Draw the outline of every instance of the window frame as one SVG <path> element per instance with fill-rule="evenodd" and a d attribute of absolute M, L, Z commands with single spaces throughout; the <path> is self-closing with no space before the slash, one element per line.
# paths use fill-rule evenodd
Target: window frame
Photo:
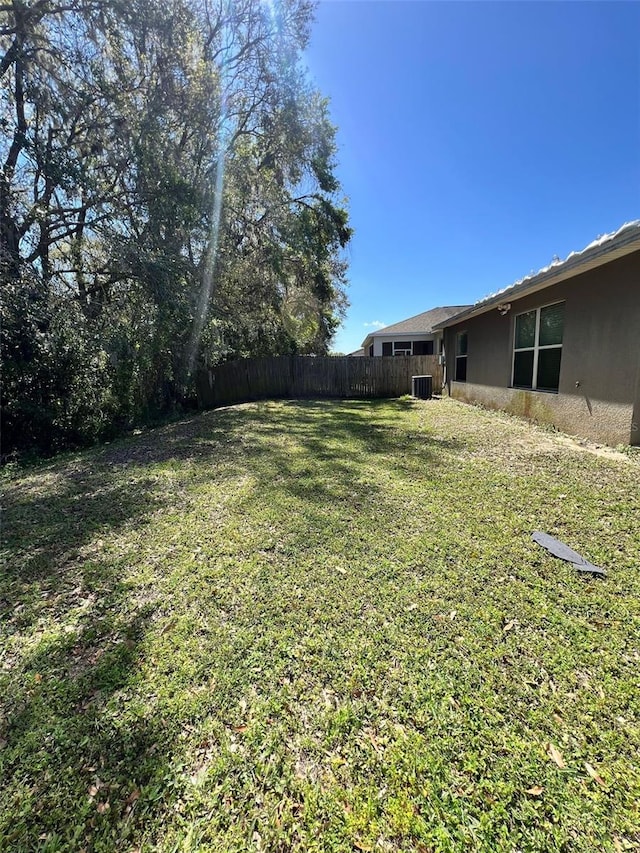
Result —
<path fill-rule="evenodd" d="M 454 381 L 459 382 L 467 382 L 468 354 L 468 330 L 464 329 L 456 333 L 455 342 L 455 353 L 454 376 Z M 460 359 L 464 359 L 465 363 L 464 375 L 465 379 L 458 379 L 458 364 Z M 466 351 L 463 355 L 459 351 L 459 344 L 460 340 L 464 335 L 467 342 Z"/>
<path fill-rule="evenodd" d="M 413 356 L 413 341 L 397 341 L 393 340 L 393 356 Z M 405 346 L 400 347 L 399 344 L 407 344 L 411 345 L 408 348 Z"/>
<path fill-rule="evenodd" d="M 428 339 L 412 340 L 412 355 L 421 356 L 419 355 L 430 356 L 434 355 L 435 345 L 435 341 L 432 338 Z M 424 351 L 416 351 L 421 349 Z"/>
<path fill-rule="evenodd" d="M 522 311 L 514 315 L 513 324 L 512 365 L 510 387 L 520 390 L 529 390 L 541 393 L 559 393 L 560 373 L 558 375 L 558 387 L 554 389 L 537 387 L 538 375 L 539 354 L 540 350 L 562 349 L 564 344 L 564 315 L 563 313 L 562 335 L 563 341 L 559 344 L 539 345 L 539 340 L 541 316 L 541 311 L 553 306 L 566 304 L 566 299 L 559 300 Z M 535 312 L 536 314 L 535 320 L 534 343 L 533 347 L 516 347 L 516 327 L 518 317 Z M 515 373 L 515 365 L 516 353 L 533 351 L 532 382 L 531 386 L 514 385 Z"/>

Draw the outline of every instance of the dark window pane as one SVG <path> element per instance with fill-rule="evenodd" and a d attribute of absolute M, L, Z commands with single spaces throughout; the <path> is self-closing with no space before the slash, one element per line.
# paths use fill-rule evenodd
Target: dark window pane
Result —
<path fill-rule="evenodd" d="M 410 341 L 404 341 L 400 342 L 394 342 L 394 347 L 397 351 L 399 349 L 402 350 L 411 350 L 411 346 L 412 346 Z"/>
<path fill-rule="evenodd" d="M 553 305 L 541 309 L 540 316 L 539 346 L 544 346 L 562 343 L 563 333 L 564 303 Z"/>
<path fill-rule="evenodd" d="M 425 341 L 413 341 L 413 355 L 433 355 L 434 351 L 434 344 L 433 340 L 429 340 Z"/>
<path fill-rule="evenodd" d="M 374 346 L 372 343 L 369 347 L 369 353 L 368 353 L 370 357 L 373 357 L 374 353 Z"/>
<path fill-rule="evenodd" d="M 390 356 L 393 354 L 392 349 L 392 343 L 390 342 L 383 342 L 382 345 L 382 355 L 385 356 Z"/>
<path fill-rule="evenodd" d="M 533 349 L 529 351 L 515 352 L 514 363 L 514 372 L 513 385 L 516 387 L 532 388 L 534 354 Z"/>
<path fill-rule="evenodd" d="M 536 310 L 516 316 L 515 341 L 515 348 L 534 347 L 535 341 Z"/>
<path fill-rule="evenodd" d="M 462 332 L 457 335 L 457 341 L 456 345 L 457 349 L 457 355 L 464 356 L 462 355 L 467 355 L 468 349 L 468 341 L 466 332 Z"/>
<path fill-rule="evenodd" d="M 459 381 L 462 382 L 466 381 L 467 375 L 467 356 L 457 356 L 456 359 L 456 364 L 455 381 Z"/>
<path fill-rule="evenodd" d="M 540 350 L 538 354 L 537 389 L 544 390 L 557 391 L 559 386 L 559 381 L 562 347 L 545 350 Z"/>

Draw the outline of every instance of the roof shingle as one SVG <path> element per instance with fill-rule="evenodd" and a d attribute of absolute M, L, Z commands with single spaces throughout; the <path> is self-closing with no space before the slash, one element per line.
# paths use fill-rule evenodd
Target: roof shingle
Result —
<path fill-rule="evenodd" d="M 385 327 L 374 332 L 370 332 L 366 337 L 370 338 L 400 333 L 405 334 L 431 334 L 434 326 L 465 310 L 471 306 L 463 305 L 461 306 L 453 306 L 437 307 L 394 324 Z"/>

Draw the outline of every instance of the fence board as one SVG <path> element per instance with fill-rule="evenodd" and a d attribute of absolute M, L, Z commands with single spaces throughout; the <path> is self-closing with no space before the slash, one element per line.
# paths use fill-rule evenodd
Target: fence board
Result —
<path fill-rule="evenodd" d="M 411 392 L 411 377 L 415 375 L 433 375 L 433 393 L 441 393 L 443 372 L 436 356 L 352 357 L 281 356 L 256 358 L 224 363 L 208 370 L 201 370 L 195 378 L 200 405 L 206 408 L 260 399 L 281 398 L 312 398 L 323 397 L 356 398 L 395 397 Z"/>

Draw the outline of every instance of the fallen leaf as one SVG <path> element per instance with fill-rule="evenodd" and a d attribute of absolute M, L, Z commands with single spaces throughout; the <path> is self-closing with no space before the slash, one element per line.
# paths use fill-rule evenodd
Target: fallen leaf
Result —
<path fill-rule="evenodd" d="M 178 622 L 178 618 L 174 616 L 169 619 L 160 630 L 160 636 L 165 634 L 172 629 L 173 629 Z"/>
<path fill-rule="evenodd" d="M 614 836 L 613 839 L 614 846 L 616 853 L 624 853 L 624 851 L 637 850 L 640 845 L 629 840 L 618 836 Z"/>
<path fill-rule="evenodd" d="M 240 726 L 235 726 L 233 727 L 235 732 L 238 733 L 242 733 L 246 731 L 248 727 L 247 725 L 238 725 Z"/>
<path fill-rule="evenodd" d="M 110 810 L 110 804 L 107 800 L 106 802 L 97 804 L 97 809 L 98 813 L 103 814 Z"/>
<path fill-rule="evenodd" d="M 99 790 L 98 786 L 94 785 L 91 785 L 88 790 L 89 795 L 92 799 L 93 798 L 95 797 Z"/>
<path fill-rule="evenodd" d="M 36 673 L 34 677 L 35 684 L 36 683 L 41 683 L 42 679 L 42 675 L 40 673 Z"/>
<path fill-rule="evenodd" d="M 449 619 L 452 621 L 456 618 L 457 612 L 458 611 L 452 610 L 449 615 Z"/>
<path fill-rule="evenodd" d="M 140 795 L 140 790 L 136 788 L 130 793 L 126 801 L 126 805 L 131 805 L 139 799 Z"/>
<path fill-rule="evenodd" d="M 343 568 L 337 568 L 336 571 L 342 575 L 346 575 L 347 573 L 347 571 Z"/>
<path fill-rule="evenodd" d="M 359 850 L 361 851 L 365 851 L 365 853 L 367 853 L 372 850 L 372 847 L 362 842 L 355 841 L 354 843 L 354 847 Z"/>
<path fill-rule="evenodd" d="M 540 796 L 544 790 L 543 786 L 536 785 L 527 790 L 526 793 L 531 795 L 534 796 Z"/>
<path fill-rule="evenodd" d="M 589 776 L 597 782 L 601 787 L 606 787 L 604 780 L 602 778 L 592 765 L 585 761 L 585 767 Z"/>
<path fill-rule="evenodd" d="M 372 732 L 368 732 L 367 735 L 368 740 L 369 740 L 376 752 L 380 753 L 380 746 L 375 736 Z"/>
<path fill-rule="evenodd" d="M 406 607 L 406 612 L 410 612 L 415 610 L 418 608 L 418 604 L 417 603 L 413 603 Z"/>
<path fill-rule="evenodd" d="M 516 624 L 516 620 L 512 619 L 506 623 L 503 629 L 504 632 L 507 632 L 513 629 Z"/>
<path fill-rule="evenodd" d="M 547 745 L 547 754 L 555 763 L 560 769 L 564 769 L 566 766 L 563 757 L 561 753 L 553 743 L 549 742 Z"/>

